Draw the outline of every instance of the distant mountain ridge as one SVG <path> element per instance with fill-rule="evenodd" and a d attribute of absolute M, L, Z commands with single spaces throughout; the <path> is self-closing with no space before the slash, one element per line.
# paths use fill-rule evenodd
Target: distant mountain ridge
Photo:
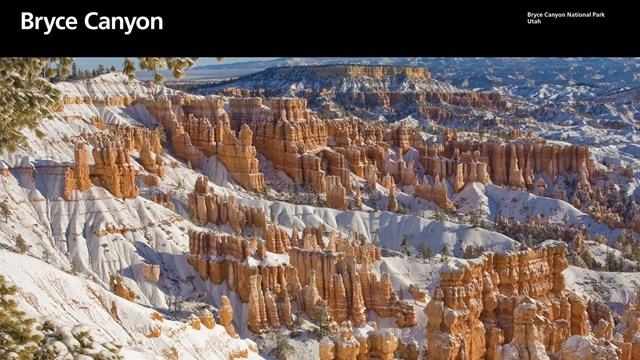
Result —
<path fill-rule="evenodd" d="M 495 86 L 552 84 L 565 85 L 585 84 L 595 86 L 637 86 L 640 82 L 640 59 L 634 58 L 404 58 L 380 57 L 378 58 L 281 58 L 265 61 L 256 61 L 200 66 L 194 68 L 195 72 L 214 71 L 222 78 L 229 78 L 242 76 L 274 67 L 309 65 L 349 64 L 372 65 L 418 66 L 428 68 L 434 78 L 450 82 L 457 87 L 488 89 Z"/>

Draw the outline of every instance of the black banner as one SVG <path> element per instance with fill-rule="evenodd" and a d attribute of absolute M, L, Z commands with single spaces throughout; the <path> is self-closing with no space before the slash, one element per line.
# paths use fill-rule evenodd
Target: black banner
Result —
<path fill-rule="evenodd" d="M 171 7 L 155 5 L 135 9 L 124 3 L 74 6 L 58 3 L 45 6 L 26 3 L 10 5 L 1 13 L 0 33 L 4 39 L 0 51 L 3 56 L 297 56 L 639 56 L 640 49 L 635 38 L 636 14 L 621 6 L 601 5 L 557 6 L 547 7 L 538 3 L 503 6 L 488 4 L 478 4 L 471 7 L 458 2 L 448 2 L 429 9 L 428 4 L 404 3 L 393 1 L 382 7 L 365 3 L 345 9 L 340 5 L 324 2 L 287 4 L 274 2 L 240 3 L 216 2 L 205 8 L 195 3 L 179 3 Z"/>

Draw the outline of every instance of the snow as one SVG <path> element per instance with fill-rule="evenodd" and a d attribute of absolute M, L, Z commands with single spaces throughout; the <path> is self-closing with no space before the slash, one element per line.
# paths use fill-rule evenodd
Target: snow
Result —
<path fill-rule="evenodd" d="M 11 216 L 0 224 L 0 271 L 23 288 L 17 298 L 20 306 L 31 314 L 58 319 L 71 328 L 81 323 L 106 339 L 123 343 L 125 358 L 144 359 L 162 358 L 174 345 L 181 358 L 227 358 L 230 350 L 247 348 L 248 341 L 229 338 L 222 328 L 194 330 L 184 322 L 193 313 L 215 313 L 222 295 L 228 295 L 234 309 L 234 328 L 243 339 L 253 337 L 246 327 L 248 309 L 230 289 L 225 282 L 217 286 L 202 280 L 187 262 L 188 231 L 197 227 L 188 221 L 187 194 L 191 192 L 197 176 L 208 175 L 215 194 L 237 197 L 238 203 L 264 209 L 267 219 L 274 219 L 289 233 L 294 227 L 321 226 L 347 234 L 352 232 L 387 249 L 387 255 L 372 265 L 376 274 L 389 273 L 394 288 L 414 307 L 418 324 L 411 329 L 393 330 L 401 338 L 424 342 L 425 304 L 412 299 L 406 290 L 409 285 L 417 284 L 428 292 L 439 284 L 439 270 L 460 269 L 477 260 L 447 259 L 438 254 L 445 246 L 459 257 L 468 245 L 482 246 L 488 251 L 499 252 L 513 250 L 517 242 L 502 234 L 456 222 L 464 222 L 464 216 L 479 208 L 490 223 L 498 216 L 522 221 L 537 215 L 559 222 L 566 218 L 573 228 L 583 222 L 592 239 L 601 234 L 613 242 L 620 234 L 563 201 L 494 185 L 470 184 L 457 194 L 450 193 L 462 216 L 447 215 L 448 221 L 437 221 L 426 216 L 433 213 L 434 204 L 411 196 L 409 187 L 397 192 L 397 199 L 408 214 L 374 211 L 365 205 L 362 211 L 345 211 L 281 201 L 293 187 L 292 180 L 258 153 L 260 169 L 271 188 L 268 196 L 247 192 L 239 187 L 215 156 L 205 160 L 199 170 L 190 169 L 168 151 L 161 155 L 166 164 L 181 163 L 179 167 L 165 166 L 166 173 L 156 190 L 139 183 L 141 197 L 124 200 L 115 198 L 105 189 L 95 186 L 84 192 L 74 192 L 71 202 L 62 200 L 64 169 L 74 161 L 71 141 L 84 141 L 99 131 L 89 120 L 100 115 L 108 125 L 122 124 L 153 127 L 158 124 L 144 106 L 137 104 L 125 107 L 87 104 L 69 104 L 51 120 L 44 120 L 38 128 L 48 136 L 39 140 L 32 131 L 25 131 L 30 144 L 0 158 L 0 169 L 9 169 L 9 177 L 0 176 L 0 202 L 7 200 L 11 207 Z M 633 179 L 612 178 L 635 194 L 640 186 L 640 137 L 633 131 L 598 128 L 596 121 L 561 108 L 551 123 L 538 114 L 539 122 L 530 127 L 550 142 L 588 144 L 598 167 L 629 165 L 636 169 Z M 596 272 L 571 266 L 565 273 L 567 286 L 581 293 L 604 301 L 617 309 L 635 296 L 640 284 L 640 274 Z M 144 97 L 175 95 L 177 91 L 160 86 L 153 90 L 138 81 L 129 81 L 121 74 L 107 74 L 91 80 L 57 84 L 66 97 L 102 97 L 114 95 Z M 564 89 L 546 85 L 496 90 L 518 98 L 525 107 L 533 104 L 574 103 L 603 96 L 590 88 L 577 86 Z M 124 283 L 137 295 L 135 301 L 129 302 L 109 292 L 109 275 L 122 274 Z M 317 341 L 304 334 L 293 342 L 297 358 L 317 358 Z M 248 258 L 247 266 L 274 266 L 289 262 L 289 255 L 267 252 L 266 259 Z M 379 85 L 377 81 L 356 79 L 330 85 L 341 91 L 372 89 Z M 593 107 L 589 111 L 609 120 L 619 118 L 630 124 L 630 119 L 615 107 Z M 462 91 L 448 84 L 429 79 L 418 85 L 417 91 Z M 175 213 L 149 200 L 152 190 L 172 195 Z M 161 265 L 161 279 L 156 285 L 142 277 L 143 263 Z M 603 245 L 585 242 L 595 259 L 602 260 L 609 249 Z M 378 185 L 367 201 L 377 195 L 379 208 L 385 209 L 388 191 Z M 366 315 L 380 327 L 395 327 L 394 318 L 379 318 L 370 310 Z M 417 258 L 417 247 L 425 244 L 437 254 L 427 262 Z M 28 248 L 27 255 L 14 254 L 17 236 L 24 238 Z M 273 77 L 264 86 L 286 86 L 289 93 L 289 81 Z M 154 340 L 144 336 L 155 326 L 162 326 L 162 335 Z M 384 166 L 394 170 L 398 155 L 393 149 Z M 417 161 L 418 152 L 412 149 L 403 154 L 404 162 Z M 409 126 L 418 126 L 420 121 L 410 115 L 398 122 Z M 410 257 L 400 254 L 402 239 L 409 239 Z M 211 231 L 231 233 L 229 226 L 208 224 Z M 407 83 L 390 84 L 398 91 L 414 91 Z M 163 324 L 150 319 L 154 311 L 166 315 Z M 175 298 L 183 302 L 184 311 L 170 310 Z M 314 87 L 303 79 L 296 82 L 296 89 Z M 137 160 L 137 153 L 131 152 L 134 166 L 144 172 Z M 110 313 L 112 301 L 116 305 L 119 321 Z M 545 174 L 539 174 L 550 185 L 547 195 L 552 193 L 551 179 Z M 108 227 L 119 229 L 113 233 L 99 234 Z M 357 333 L 371 330 L 366 326 L 353 330 Z M 545 241 L 539 246 L 549 246 L 557 242 Z M 360 184 L 365 180 L 353 177 Z"/>
<path fill-rule="evenodd" d="M 49 317 L 68 324 L 83 324 L 82 327 L 74 327 L 73 332 L 89 329 L 105 339 L 126 345 L 123 352 L 127 359 L 141 358 L 156 359 L 157 355 L 170 350 L 174 346 L 179 350 L 181 359 L 227 359 L 231 352 L 249 348 L 245 340 L 233 339 L 227 335 L 222 326 L 217 326 L 210 330 L 205 328 L 197 331 L 184 323 L 166 319 L 162 322 L 151 319 L 152 309 L 120 298 L 89 279 L 71 275 L 32 257 L 0 250 L 0 273 L 19 286 L 18 304 L 21 309 L 31 315 L 42 317 Z M 162 335 L 156 339 L 146 337 L 158 325 L 162 330 Z M 66 347 L 72 346 L 72 339 L 66 336 Z M 251 360 L 259 358 L 255 353 L 249 352 Z M 111 311 L 116 308 L 117 318 Z"/>

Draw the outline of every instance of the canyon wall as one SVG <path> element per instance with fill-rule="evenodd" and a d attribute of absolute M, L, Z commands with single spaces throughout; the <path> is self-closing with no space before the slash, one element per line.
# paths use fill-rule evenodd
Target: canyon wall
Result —
<path fill-rule="evenodd" d="M 425 310 L 428 319 L 427 330 L 428 351 L 431 359 L 522 359 L 525 352 L 530 358 L 549 359 L 546 353 L 569 356 L 565 344 L 572 336 L 587 337 L 591 334 L 587 300 L 565 288 L 562 271 L 569 265 L 566 258 L 567 248 L 563 243 L 548 241 L 537 249 L 503 253 L 486 253 L 482 258 L 466 261 L 457 260 L 444 266 L 440 273 L 440 284 L 433 292 L 432 297 Z"/>

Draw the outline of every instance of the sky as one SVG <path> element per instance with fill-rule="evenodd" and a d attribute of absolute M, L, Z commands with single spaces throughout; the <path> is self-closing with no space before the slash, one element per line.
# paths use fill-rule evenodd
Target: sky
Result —
<path fill-rule="evenodd" d="M 108 57 L 102 58 L 96 57 L 92 58 L 86 57 L 74 58 L 79 69 L 88 69 L 90 70 L 96 68 L 101 64 L 108 68 L 114 65 L 117 69 L 121 69 L 124 58 L 118 57 Z M 271 60 L 276 58 L 265 58 L 247 57 L 243 58 L 237 57 L 229 57 L 224 59 L 223 63 L 232 63 L 261 60 Z M 200 58 L 196 65 L 196 66 L 221 64 L 214 58 Z"/>

